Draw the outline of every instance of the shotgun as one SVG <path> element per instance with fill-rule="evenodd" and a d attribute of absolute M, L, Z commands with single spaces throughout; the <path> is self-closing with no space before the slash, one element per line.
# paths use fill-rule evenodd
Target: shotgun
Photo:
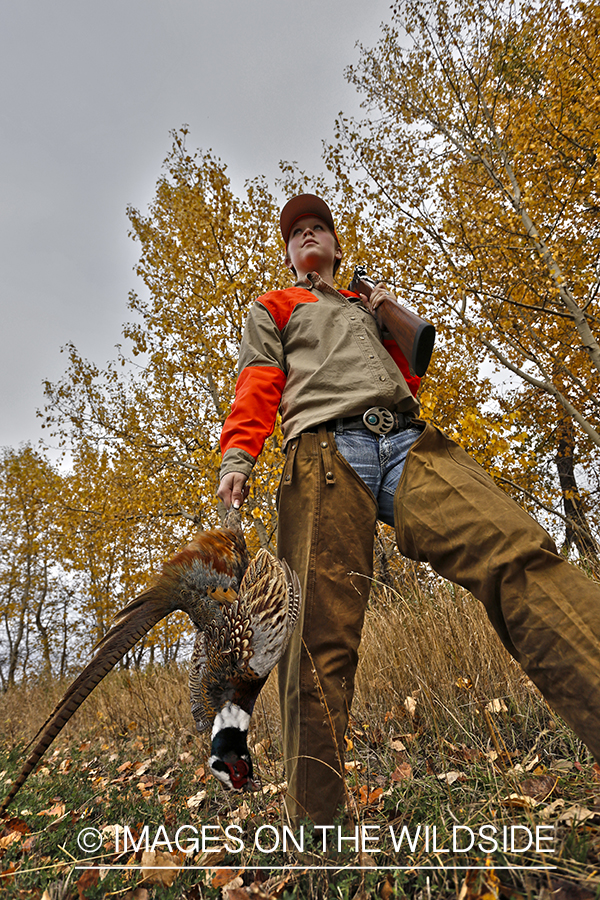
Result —
<path fill-rule="evenodd" d="M 409 364 L 411 371 L 421 378 L 426 372 L 430 361 L 435 339 L 435 327 L 404 306 L 387 299 L 376 309 L 375 313 L 380 325 L 387 329 L 399 347 Z M 347 290 L 364 295 L 369 298 L 377 282 L 369 276 L 365 266 L 357 266 Z"/>

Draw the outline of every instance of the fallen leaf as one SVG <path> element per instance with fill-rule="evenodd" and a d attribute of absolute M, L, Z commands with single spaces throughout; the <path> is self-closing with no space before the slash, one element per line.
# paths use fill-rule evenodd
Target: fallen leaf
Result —
<path fill-rule="evenodd" d="M 553 762 L 550 768 L 553 770 L 558 770 L 562 772 L 569 771 L 573 770 L 573 761 L 569 759 L 558 759 Z"/>
<path fill-rule="evenodd" d="M 534 808 L 539 802 L 532 797 L 516 793 L 512 793 L 506 797 L 502 798 L 502 803 L 506 806 L 514 808 Z"/>
<path fill-rule="evenodd" d="M 7 869 L 0 871 L 1 882 L 0 883 L 4 886 L 6 886 L 14 881 L 15 875 L 20 868 L 20 864 L 14 863 L 14 862 L 9 865 Z"/>
<path fill-rule="evenodd" d="M 597 815 L 595 811 L 589 809 L 578 805 L 573 805 L 567 809 L 558 817 L 557 821 L 570 825 L 583 822 Z"/>
<path fill-rule="evenodd" d="M 495 699 L 488 702 L 485 707 L 486 710 L 492 713 L 497 714 L 501 712 L 508 712 L 508 708 L 502 699 Z"/>
<path fill-rule="evenodd" d="M 210 883 L 214 888 L 229 886 L 242 886 L 243 880 L 239 877 L 241 870 L 236 871 L 226 868 L 218 869 L 214 875 L 209 874 L 210 879 Z M 234 882 L 238 880 L 239 878 L 239 884 L 234 885 Z"/>
<path fill-rule="evenodd" d="M 193 860 L 194 864 L 199 867 L 212 866 L 217 866 L 227 855 L 228 851 L 225 845 L 213 849 L 197 855 Z M 208 880 L 206 883 L 210 883 Z"/>
<path fill-rule="evenodd" d="M 10 831 L 18 832 L 22 834 L 26 834 L 30 832 L 30 828 L 25 821 L 15 816 L 10 818 L 2 823 L 4 827 Z M 27 814 L 26 812 L 21 814 Z"/>
<path fill-rule="evenodd" d="M 390 743 L 391 749 L 397 752 L 402 752 L 406 751 L 406 747 L 402 741 L 398 739 L 392 739 Z"/>
<path fill-rule="evenodd" d="M 360 788 L 359 795 L 359 801 L 361 805 L 373 805 L 377 803 L 383 794 L 382 788 L 377 788 L 371 791 L 364 785 Z"/>
<path fill-rule="evenodd" d="M 542 776 L 525 779 L 521 782 L 519 786 L 521 794 L 532 797 L 540 802 L 548 798 L 558 783 L 558 778 L 550 775 L 542 775 Z"/>
<path fill-rule="evenodd" d="M 8 835 L 0 838 L 0 850 L 5 850 L 14 843 L 22 841 L 24 836 L 20 833 L 15 831 L 11 831 Z"/>
<path fill-rule="evenodd" d="M 168 887 L 172 885 L 179 873 L 180 863 L 176 857 L 168 853 L 160 851 L 145 851 L 142 853 L 141 866 L 142 879 L 146 884 L 153 885 L 160 885 Z"/>
<path fill-rule="evenodd" d="M 408 779 L 412 778 L 412 767 L 408 762 L 403 762 L 398 764 L 398 765 L 394 771 L 390 776 L 392 781 L 399 782 Z"/>
<path fill-rule="evenodd" d="M 52 807 L 41 811 L 36 814 L 39 816 L 43 816 L 60 817 L 64 816 L 66 809 L 66 805 L 63 803 L 57 803 Z"/>
<path fill-rule="evenodd" d="M 94 888 L 98 884 L 99 878 L 99 874 L 97 870 L 93 869 L 88 869 L 83 872 L 77 882 L 77 889 L 79 897 L 79 900 L 88 900 L 86 891 Z"/>
<path fill-rule="evenodd" d="M 409 695 L 404 701 L 404 705 L 406 710 L 412 718 L 415 714 L 417 703 L 417 699 Z"/>
<path fill-rule="evenodd" d="M 394 894 L 394 883 L 392 877 L 388 874 L 379 889 L 379 896 L 384 900 L 391 900 Z"/>
<path fill-rule="evenodd" d="M 437 776 L 438 780 L 443 781 L 450 785 L 458 781 L 463 782 L 467 782 L 467 776 L 463 772 L 455 771 L 450 771 L 450 772 L 438 774 Z"/>
<path fill-rule="evenodd" d="M 554 815 L 558 809 L 560 809 L 566 805 L 564 799 L 556 799 L 551 803 L 543 809 L 539 811 L 539 814 L 542 818 L 547 819 Z"/>
<path fill-rule="evenodd" d="M 187 798 L 187 805 L 189 809 L 193 810 L 197 810 L 202 804 L 206 798 L 207 794 L 206 790 L 203 789 L 196 794 L 191 797 Z"/>

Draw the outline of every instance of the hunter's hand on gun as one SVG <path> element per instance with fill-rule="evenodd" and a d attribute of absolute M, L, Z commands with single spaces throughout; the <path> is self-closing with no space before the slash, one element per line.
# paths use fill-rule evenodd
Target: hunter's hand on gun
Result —
<path fill-rule="evenodd" d="M 387 287 L 383 282 L 379 282 L 373 289 L 370 298 L 361 292 L 361 299 L 373 313 L 386 299 L 397 304 L 399 303 L 395 296 Z"/>
<path fill-rule="evenodd" d="M 419 377 L 424 375 L 429 364 L 435 340 L 435 329 L 432 324 L 401 304 L 382 282 L 376 283 L 368 274 L 365 266 L 356 266 L 353 277 L 349 285 L 349 290 L 356 292 L 367 307 L 376 317 L 380 326 L 385 327 L 396 342 L 409 364 L 411 371 Z"/>

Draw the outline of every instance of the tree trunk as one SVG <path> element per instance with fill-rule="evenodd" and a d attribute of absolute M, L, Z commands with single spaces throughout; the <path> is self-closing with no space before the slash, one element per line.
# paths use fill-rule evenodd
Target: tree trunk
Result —
<path fill-rule="evenodd" d="M 567 519 L 566 530 L 565 547 L 568 551 L 574 544 L 582 560 L 586 559 L 596 566 L 599 562 L 598 548 L 590 530 L 575 475 L 574 466 L 574 438 L 572 422 L 564 418 L 558 429 L 558 437 L 556 462 L 562 494 L 564 513 Z"/>

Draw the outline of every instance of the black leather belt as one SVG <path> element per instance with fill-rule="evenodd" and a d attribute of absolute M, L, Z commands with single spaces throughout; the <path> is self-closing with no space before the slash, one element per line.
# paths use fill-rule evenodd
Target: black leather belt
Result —
<path fill-rule="evenodd" d="M 334 419 L 330 420 L 324 424 L 326 431 L 333 432 L 338 432 L 367 429 L 376 434 L 386 434 L 399 431 L 409 427 L 414 423 L 414 415 L 410 414 L 392 412 L 382 407 L 372 407 L 363 414 L 358 416 Z M 311 428 L 306 430 L 315 431 L 316 429 Z"/>

